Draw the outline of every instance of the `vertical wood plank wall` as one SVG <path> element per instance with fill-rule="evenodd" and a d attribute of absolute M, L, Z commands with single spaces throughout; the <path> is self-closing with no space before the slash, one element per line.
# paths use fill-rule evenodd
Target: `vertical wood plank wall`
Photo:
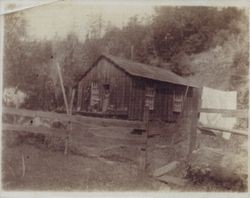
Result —
<path fill-rule="evenodd" d="M 133 78 L 131 82 L 132 82 L 132 85 L 130 90 L 129 105 L 129 119 L 132 120 L 142 120 L 143 118 L 144 107 L 145 99 L 145 82 L 143 79 L 139 78 Z"/>
<path fill-rule="evenodd" d="M 145 89 L 147 85 L 152 86 L 152 83 L 155 87 L 155 93 L 154 110 L 150 110 L 149 119 L 152 120 L 160 120 L 170 122 L 175 122 L 180 114 L 173 112 L 173 99 L 174 91 L 179 91 L 184 95 L 186 90 L 186 86 L 176 85 L 168 83 L 158 82 L 144 79 L 140 78 L 133 78 L 132 82 L 131 93 L 129 100 L 129 119 L 134 120 L 142 120 L 144 108 L 145 100 Z M 183 111 L 184 117 L 192 108 L 192 93 L 193 89 L 190 88 L 186 97 Z"/>
<path fill-rule="evenodd" d="M 174 92 L 180 91 L 184 95 L 186 90 L 186 86 L 167 83 L 147 79 L 138 77 L 133 77 L 127 74 L 127 73 L 120 69 L 104 58 L 99 60 L 94 67 L 85 76 L 79 83 L 78 90 L 78 98 L 77 107 L 83 111 L 87 111 L 87 105 L 83 103 L 87 95 L 87 91 L 90 87 L 92 82 L 97 82 L 100 92 L 101 102 L 104 96 L 103 84 L 109 84 L 111 89 L 110 100 L 110 104 L 114 105 L 115 111 L 127 111 L 129 120 L 142 120 L 143 116 L 145 101 L 145 88 L 150 85 L 155 87 L 155 99 L 154 110 L 150 110 L 149 117 L 150 120 L 160 120 L 170 122 L 175 122 L 180 114 L 173 112 L 173 98 Z M 192 107 L 192 102 L 193 98 L 192 96 L 193 88 L 190 88 L 188 92 L 183 113 L 187 116 L 187 112 L 191 111 Z"/>
<path fill-rule="evenodd" d="M 85 77 L 80 81 L 78 88 L 78 108 L 83 111 L 87 111 L 87 104 L 84 104 L 84 100 L 87 96 L 87 90 L 91 88 L 90 87 L 92 82 L 96 82 L 98 85 L 100 95 L 101 102 L 104 96 L 104 92 L 103 85 L 105 84 L 109 84 L 110 86 L 111 93 L 110 94 L 110 104 L 114 106 L 116 110 L 123 110 L 128 109 L 128 99 L 131 83 L 131 77 L 129 76 L 118 68 L 113 65 L 105 59 L 101 59 L 93 69 L 89 71 Z"/>

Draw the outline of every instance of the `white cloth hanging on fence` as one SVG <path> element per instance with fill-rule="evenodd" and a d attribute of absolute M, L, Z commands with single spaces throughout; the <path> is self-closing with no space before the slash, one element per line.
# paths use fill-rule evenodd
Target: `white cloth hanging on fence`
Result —
<path fill-rule="evenodd" d="M 235 91 L 223 91 L 210 88 L 206 87 L 203 87 L 202 94 L 202 100 L 201 107 L 204 108 L 225 109 L 231 110 L 235 110 L 237 107 L 237 92 Z M 200 122 L 205 125 L 211 125 L 217 127 L 232 129 L 235 126 L 236 122 L 236 118 L 230 117 L 223 117 L 221 114 L 217 113 L 201 113 L 200 116 Z M 223 137 L 226 139 L 229 139 L 231 135 L 230 133 L 223 133 Z"/>

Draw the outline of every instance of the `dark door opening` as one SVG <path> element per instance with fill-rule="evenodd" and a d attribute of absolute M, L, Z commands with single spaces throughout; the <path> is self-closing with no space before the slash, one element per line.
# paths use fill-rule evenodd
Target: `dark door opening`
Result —
<path fill-rule="evenodd" d="M 104 93 L 102 105 L 102 112 L 107 112 L 110 104 L 110 86 L 109 84 L 105 84 L 103 85 Z"/>

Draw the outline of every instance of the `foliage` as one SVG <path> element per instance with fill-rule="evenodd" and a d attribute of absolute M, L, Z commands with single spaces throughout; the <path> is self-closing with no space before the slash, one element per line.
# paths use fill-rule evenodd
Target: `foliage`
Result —
<path fill-rule="evenodd" d="M 242 92 L 240 101 L 246 104 L 248 99 L 248 92 L 241 89 L 248 83 L 248 27 L 248 18 L 243 10 L 235 8 L 187 7 L 163 7 L 156 7 L 153 16 L 145 18 L 134 16 L 122 28 L 114 27 L 110 23 L 105 24 L 100 15 L 91 17 L 88 33 L 84 41 L 80 41 L 76 34 L 71 31 L 65 39 L 60 39 L 56 37 L 52 40 L 29 40 L 26 33 L 27 24 L 22 13 L 9 14 L 5 16 L 4 87 L 18 87 L 29 95 L 28 108 L 33 108 L 49 110 L 60 108 L 63 103 L 56 64 L 60 65 L 67 93 L 70 97 L 72 88 L 77 82 L 81 75 L 96 59 L 102 53 L 107 53 L 160 67 L 167 68 L 183 76 L 189 76 L 203 83 L 207 86 L 218 86 L 224 89 L 237 89 Z"/>
<path fill-rule="evenodd" d="M 20 13 L 13 14 L 9 14 L 4 17 L 4 33 L 5 37 L 4 44 L 4 61 L 5 65 L 4 70 L 4 82 L 5 86 L 16 86 L 15 82 L 18 81 L 22 81 L 22 80 L 19 74 L 19 69 L 23 64 L 25 54 L 24 45 L 22 44 L 25 39 L 26 33 L 25 26 L 25 22 L 21 15 L 23 15 L 20 11 Z"/>

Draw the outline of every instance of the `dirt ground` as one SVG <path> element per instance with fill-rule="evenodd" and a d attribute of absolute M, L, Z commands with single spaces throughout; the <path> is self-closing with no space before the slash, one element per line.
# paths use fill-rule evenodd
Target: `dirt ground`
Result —
<path fill-rule="evenodd" d="M 19 136 L 9 131 L 8 134 L 3 134 L 3 138 L 2 173 L 2 186 L 4 190 L 14 190 L 61 191 L 148 191 L 157 190 L 157 186 L 154 185 L 151 178 L 145 175 L 138 169 L 138 165 L 134 162 L 133 157 L 129 160 L 121 155 L 119 156 L 110 153 L 106 154 L 106 158 L 100 157 L 100 158 L 88 156 L 84 151 L 85 147 L 76 151 L 75 149 L 69 150 L 67 155 L 64 155 L 63 147 L 49 147 L 41 143 L 38 136 L 30 136 L 24 140 Z M 25 174 L 23 177 L 22 155 L 24 156 L 25 166 Z"/>
<path fill-rule="evenodd" d="M 160 182 L 150 176 L 154 170 L 176 159 L 181 162 L 177 168 L 168 174 L 173 176 L 183 178 L 186 173 L 186 154 L 188 146 L 188 139 L 175 143 L 174 149 L 165 145 L 171 139 L 167 136 L 157 135 L 149 139 L 147 174 L 143 174 L 138 167 L 138 160 L 139 154 L 137 149 L 124 147 L 103 151 L 102 148 L 95 150 L 102 157 L 90 156 L 86 154 L 86 146 L 81 145 L 81 130 L 75 126 L 74 131 L 74 135 L 75 139 L 71 140 L 70 148 L 67 155 L 64 155 L 64 145 L 58 141 L 54 141 L 54 146 L 45 145 L 43 140 L 40 142 L 39 136 L 23 139 L 15 133 L 11 132 L 4 132 L 3 137 L 2 180 L 3 189 L 8 190 L 66 191 L 183 191 L 232 191 L 232 190 L 216 184 L 207 181 L 197 184 L 192 183 L 192 181 L 188 181 L 185 186 L 181 186 Z M 198 139 L 197 146 L 201 145 L 227 148 L 233 145 L 238 148 L 241 141 L 236 142 L 231 140 L 230 144 L 225 144 L 224 140 L 212 137 L 206 135 L 198 134 Z M 87 128 L 86 126 L 85 130 L 94 130 L 97 132 L 104 129 L 93 127 Z M 106 126 L 105 130 L 126 130 L 124 129 L 115 127 L 107 128 Z M 25 175 L 22 176 L 23 173 L 22 156 L 23 154 L 25 165 Z"/>
<path fill-rule="evenodd" d="M 50 190 L 57 191 L 100 191 L 98 190 L 106 191 L 147 190 L 153 190 L 152 186 L 141 180 L 138 180 L 137 169 L 132 165 L 118 162 L 106 163 L 103 161 L 97 159 L 78 156 L 70 154 L 66 156 L 61 152 L 54 151 L 42 150 L 30 145 L 23 145 L 21 146 L 9 148 L 4 157 L 3 172 L 3 188 L 6 190 L 33 190 L 46 191 Z M 23 152 L 25 157 L 25 163 L 26 167 L 25 176 L 22 177 L 22 169 L 21 152 Z"/>

